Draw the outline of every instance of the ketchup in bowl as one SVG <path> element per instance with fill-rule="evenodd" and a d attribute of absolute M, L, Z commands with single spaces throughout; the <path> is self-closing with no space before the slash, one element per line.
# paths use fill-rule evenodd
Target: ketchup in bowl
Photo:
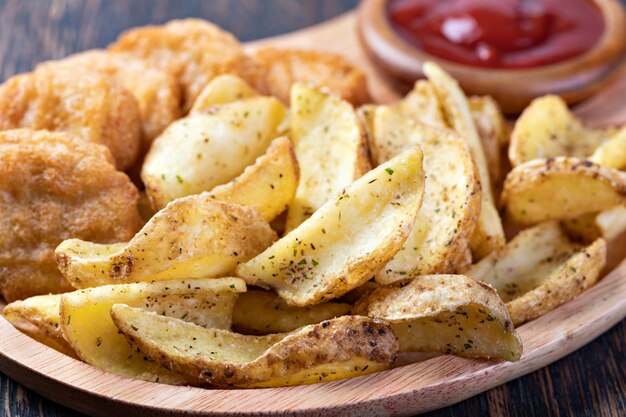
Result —
<path fill-rule="evenodd" d="M 456 63 L 480 67 L 511 69 L 536 67 L 563 61 L 585 53 L 599 41 L 604 31 L 604 21 L 601 12 L 591 0 L 389 0 L 387 10 L 389 20 L 393 29 L 412 45 L 430 54 Z"/>

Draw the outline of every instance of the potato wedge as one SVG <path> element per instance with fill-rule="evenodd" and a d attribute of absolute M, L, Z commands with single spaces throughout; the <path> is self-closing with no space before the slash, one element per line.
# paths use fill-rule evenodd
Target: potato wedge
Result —
<path fill-rule="evenodd" d="M 508 217 L 513 221 L 520 224 L 534 224 L 549 220 L 563 220 L 575 218 L 585 214 L 602 211 L 620 205 L 626 204 L 626 174 L 616 170 L 602 167 L 589 161 L 571 157 L 559 157 L 555 158 L 532 160 L 516 167 L 508 174 L 503 187 L 502 204 Z"/>
<path fill-rule="evenodd" d="M 221 277 L 233 271 L 236 265 L 251 258 L 264 250 L 277 238 L 276 234 L 254 209 L 218 201 L 206 193 L 177 199 L 159 212 L 127 243 L 100 244 L 74 239 L 63 241 L 55 251 L 59 268 L 67 280 L 76 288 L 84 288 L 102 285 L 173 279 Z"/>
<path fill-rule="evenodd" d="M 564 156 L 583 158 L 589 157 L 599 145 L 607 139 L 605 131 L 586 128 L 570 111 L 564 100 L 558 96 L 548 95 L 534 100 L 524 111 L 517 121 L 512 132 L 509 150 L 509 158 L 513 167 L 534 159 L 543 159 Z"/>
<path fill-rule="evenodd" d="M 267 97 L 256 97 L 219 106 L 209 113 L 198 113 L 172 123 L 154 142 L 143 164 L 141 176 L 154 208 L 158 210 L 174 199 L 211 190 L 216 186 L 226 183 L 239 175 L 260 156 L 264 153 L 272 140 L 279 135 L 279 127 L 287 112 L 284 106 L 278 99 Z"/>
<path fill-rule="evenodd" d="M 112 285 L 76 291 L 62 295 L 60 311 L 62 331 L 69 344 L 73 347 L 81 359 L 90 364 L 114 373 L 140 379 L 174 384 L 185 383 L 199 383 L 198 379 L 171 372 L 148 358 L 141 350 L 128 343 L 124 336 L 119 333 L 111 318 L 110 312 L 113 304 L 122 303 L 171 317 L 191 322 L 204 327 L 230 329 L 232 312 L 237 294 L 246 291 L 246 285 L 238 278 L 225 278 L 223 279 L 204 279 Z"/>
<path fill-rule="evenodd" d="M 567 235 L 573 240 L 577 242 L 585 242 L 589 243 L 602 236 L 603 233 L 597 221 L 598 213 L 588 213 L 578 217 L 561 221 L 561 226 Z M 611 211 L 612 209 L 606 210 Z"/>
<path fill-rule="evenodd" d="M 504 169 L 502 158 L 502 148 L 507 145 L 509 140 L 509 133 L 506 121 L 496 101 L 490 96 L 473 96 L 469 98 L 469 107 L 481 141 L 485 156 L 492 187 L 494 191 L 500 190 L 504 175 Z"/>
<path fill-rule="evenodd" d="M 616 206 L 615 208 L 609 209 L 597 214 L 595 218 L 595 222 L 600 231 L 600 235 L 607 240 L 611 240 L 626 231 L 626 207 L 622 206 Z"/>
<path fill-rule="evenodd" d="M 209 110 L 216 105 L 224 104 L 259 96 L 259 93 L 244 80 L 233 74 L 223 74 L 216 77 L 210 81 L 195 100 L 189 113 L 196 113 Z"/>
<path fill-rule="evenodd" d="M 329 302 L 308 307 L 296 307 L 290 306 L 275 293 L 261 290 L 252 290 L 240 295 L 237 300 L 233 313 L 233 330 L 245 334 L 263 335 L 267 334 L 289 332 L 304 326 L 322 322 L 322 321 L 349 314 L 352 306 L 346 303 Z"/>
<path fill-rule="evenodd" d="M 445 116 L 450 127 L 466 140 L 478 169 L 482 191 L 481 212 L 470 245 L 474 259 L 478 260 L 495 250 L 505 246 L 505 239 L 501 221 L 495 204 L 485 152 L 470 110 L 468 100 L 456 81 L 436 64 L 430 61 L 424 64 L 423 71 L 433 85 L 442 104 Z"/>
<path fill-rule="evenodd" d="M 286 224 L 286 230 L 290 232 L 340 191 L 367 172 L 370 168 L 365 138 L 354 110 L 349 103 L 339 98 L 296 83 L 291 89 L 292 105 L 290 112 L 291 136 L 301 171 L 301 176 L 295 198 L 289 206 Z"/>
<path fill-rule="evenodd" d="M 443 108 L 436 89 L 430 81 L 422 80 L 418 80 L 414 85 L 413 89 L 395 106 L 400 112 L 400 113 L 414 121 L 423 123 L 430 126 L 442 128 L 448 127 Z"/>
<path fill-rule="evenodd" d="M 211 190 L 210 195 L 218 200 L 245 206 L 255 209 L 267 222 L 271 221 L 284 211 L 295 195 L 299 179 L 299 167 L 293 149 L 291 141 L 284 136 L 273 141 L 265 154 L 258 158 L 254 164 L 246 168 L 242 174 L 227 184 L 218 186 Z"/>
<path fill-rule="evenodd" d="M 619 131 L 611 136 L 608 140 L 598 147 L 595 150 L 589 158 L 591 161 L 605 167 L 623 170 L 626 168 L 626 126 L 623 126 Z"/>
<path fill-rule="evenodd" d="M 513 322 L 516 326 L 540 316 L 572 299 L 597 281 L 606 261 L 606 242 L 600 238 L 587 247 L 571 242 L 560 228 L 557 222 L 547 222 L 521 232 L 504 249 L 485 258 L 465 272 L 468 276 L 492 285 L 506 304 Z"/>
<path fill-rule="evenodd" d="M 363 176 L 320 208 L 316 213 L 261 254 L 237 267 L 237 274 L 250 284 L 273 289 L 292 306 L 307 306 L 320 303 L 340 296 L 364 283 L 379 271 L 400 249 L 410 233 L 422 201 L 424 186 L 422 163 L 422 151 L 418 148 L 412 148 Z"/>
<path fill-rule="evenodd" d="M 59 312 L 62 294 L 52 294 L 31 297 L 24 300 L 13 302 L 5 306 L 2 315 L 18 329 L 39 341 L 67 354 L 72 355 L 73 350 L 64 338 L 61 329 L 60 323 L 61 321 Z M 34 326 L 34 329 L 27 325 L 28 324 Z"/>
<path fill-rule="evenodd" d="M 457 273 L 472 263 L 469 251 L 469 242 L 480 212 L 481 202 L 481 190 L 477 170 L 468 147 L 463 140 L 450 130 L 433 128 L 419 123 L 412 126 L 405 135 L 394 135 L 378 137 L 374 131 L 374 140 L 380 155 L 392 155 L 399 150 L 404 150 L 419 144 L 424 154 L 424 174 L 426 178 L 423 201 L 412 230 L 402 248 L 376 277 L 377 282 L 385 284 L 412 277 L 434 273 Z M 392 129 L 382 127 L 381 131 L 388 132 Z"/>
<path fill-rule="evenodd" d="M 388 369 L 394 364 L 398 346 L 396 338 L 386 324 L 365 317 L 345 316 L 304 327 L 293 332 L 263 336 L 248 336 L 217 329 L 206 329 L 198 326 L 117 303 L 112 309 L 111 314 L 120 331 L 150 357 L 174 371 L 193 376 L 197 376 L 214 386 L 263 387 L 287 386 L 329 381 L 363 375 Z"/>
<path fill-rule="evenodd" d="M 505 306 L 493 288 L 483 283 L 462 275 L 429 275 L 415 278 L 402 284 L 377 288 L 355 305 L 353 313 L 383 319 L 390 322 L 394 333 L 398 336 L 401 352 L 439 352 L 470 357 L 482 357 L 518 361 L 522 352 L 521 340 L 515 331 Z"/>

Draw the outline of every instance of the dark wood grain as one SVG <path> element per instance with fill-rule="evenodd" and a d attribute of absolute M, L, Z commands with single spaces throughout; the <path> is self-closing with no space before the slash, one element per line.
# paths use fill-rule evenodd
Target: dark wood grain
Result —
<path fill-rule="evenodd" d="M 61 57 L 80 50 L 104 46 L 113 41 L 119 32 L 127 28 L 148 23 L 159 23 L 174 18 L 193 16 L 206 18 L 232 31 L 242 40 L 250 40 L 295 30 L 324 20 L 351 8 L 357 4 L 358 0 L 213 0 L 209 1 L 151 0 L 0 0 L 0 77 L 3 79 L 18 72 L 26 71 L 42 60 Z M 623 321 L 601 337 L 574 353 L 546 368 L 448 408 L 427 414 L 428 417 L 502 415 L 541 416 L 626 416 L 626 321 Z M 41 397 L 0 374 L 0 416 L 48 417 L 81 415 Z"/>

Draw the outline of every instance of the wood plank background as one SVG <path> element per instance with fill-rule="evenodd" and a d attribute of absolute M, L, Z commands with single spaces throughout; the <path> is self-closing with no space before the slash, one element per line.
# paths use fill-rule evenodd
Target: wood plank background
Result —
<path fill-rule="evenodd" d="M 114 40 L 119 32 L 127 28 L 144 24 L 165 22 L 170 19 L 191 16 L 206 18 L 233 32 L 243 41 L 280 34 L 320 22 L 356 6 L 358 0 L 183 0 L 0 0 L 0 77 L 4 79 L 16 73 L 30 70 L 36 63 L 46 59 L 59 58 L 74 52 L 97 47 L 103 47 Z M 493 416 L 508 415 L 531 416 L 626 416 L 626 320 L 598 339 L 571 355 L 546 368 L 448 408 L 427 414 L 428 417 L 460 416 Z M 81 415 L 39 396 L 0 374 L 0 416 L 43 417 L 67 417 Z"/>

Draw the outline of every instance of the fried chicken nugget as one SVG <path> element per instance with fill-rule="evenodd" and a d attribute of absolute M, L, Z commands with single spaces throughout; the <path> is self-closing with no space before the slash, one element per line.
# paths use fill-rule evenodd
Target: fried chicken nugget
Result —
<path fill-rule="evenodd" d="M 266 70 L 266 78 L 265 82 L 268 93 L 277 97 L 285 103 L 289 102 L 291 84 L 297 82 L 312 85 L 318 87 L 325 87 L 332 93 L 336 94 L 356 107 L 371 101 L 367 87 L 367 81 L 365 75 L 341 56 L 325 52 L 294 49 L 285 49 L 265 48 L 255 51 L 254 57 Z"/>
<path fill-rule="evenodd" d="M 264 69 L 255 61 L 244 53 L 242 46 L 233 35 L 206 21 L 199 19 L 172 20 L 162 26 L 147 26 L 130 30 L 122 34 L 115 43 L 109 46 L 109 50 L 116 52 L 127 52 L 147 61 L 177 78 L 183 89 L 183 112 L 189 111 L 195 99 L 211 79 L 221 74 L 231 73 L 237 75 L 263 93 Z"/>
<path fill-rule="evenodd" d="M 17 129 L 0 132 L 0 293 L 8 302 L 36 295 L 68 291 L 72 289 L 57 268 L 54 252 L 57 245 L 67 238 L 77 238 L 104 243 L 128 241 L 142 225 L 137 207 L 138 191 L 125 174 L 115 170 L 110 151 L 105 146 L 89 143 L 71 134 L 25 129 Z"/>
<path fill-rule="evenodd" d="M 143 129 L 143 150 L 147 151 L 151 143 L 167 126 L 180 117 L 181 93 L 179 83 L 172 75 L 153 66 L 145 61 L 125 53 L 112 53 L 105 50 L 90 50 L 70 56 L 58 61 L 50 61 L 42 63 L 37 67 L 57 67 L 86 72 L 98 72 L 112 76 L 122 84 L 136 99 L 141 116 Z"/>
<path fill-rule="evenodd" d="M 78 136 L 89 142 L 99 143 L 107 146 L 113 155 L 117 168 L 121 170 L 129 168 L 137 158 L 141 143 L 141 119 L 136 101 L 133 96 L 112 77 L 97 73 L 87 73 L 71 69 L 57 68 L 40 68 L 33 72 L 13 76 L 0 86 L 0 130 L 19 128 L 41 129 L 68 132 Z"/>

